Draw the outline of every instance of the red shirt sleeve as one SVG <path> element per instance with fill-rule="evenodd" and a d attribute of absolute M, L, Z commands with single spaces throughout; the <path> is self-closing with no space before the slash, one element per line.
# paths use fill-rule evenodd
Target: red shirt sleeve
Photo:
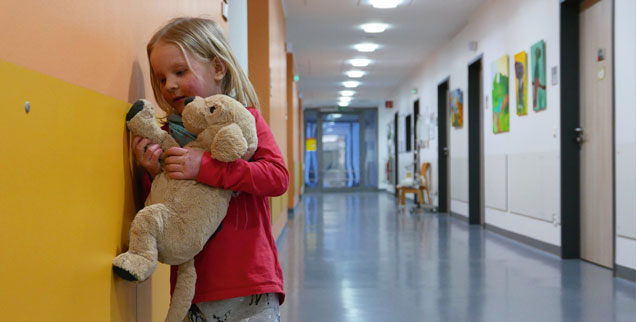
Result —
<path fill-rule="evenodd" d="M 212 159 L 209 152 L 205 152 L 201 162 L 200 169 L 197 181 L 214 187 L 244 192 L 259 196 L 279 196 L 286 192 L 289 182 L 289 175 L 279 148 L 269 127 L 259 112 L 253 108 L 249 108 L 250 112 L 255 116 L 258 141 L 258 147 L 249 162 L 241 159 L 233 162 L 227 163 Z"/>

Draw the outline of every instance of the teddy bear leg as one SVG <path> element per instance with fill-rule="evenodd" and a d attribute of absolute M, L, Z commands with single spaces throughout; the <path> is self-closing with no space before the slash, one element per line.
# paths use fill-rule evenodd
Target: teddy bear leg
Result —
<path fill-rule="evenodd" d="M 163 229 L 162 219 L 165 215 L 164 213 L 171 212 L 168 208 L 161 204 L 156 204 L 141 209 L 131 224 L 129 250 L 126 252 L 117 256 L 113 261 L 113 269 L 115 273 L 126 280 L 135 281 L 141 281 L 145 280 L 153 273 L 157 266 L 158 258 L 157 243 L 156 239 Z"/>
<path fill-rule="evenodd" d="M 196 280 L 196 270 L 194 264 L 194 259 L 192 259 L 179 266 L 175 288 L 170 304 L 168 313 L 165 322 L 179 322 L 183 321 L 191 305 L 194 295 Z"/>

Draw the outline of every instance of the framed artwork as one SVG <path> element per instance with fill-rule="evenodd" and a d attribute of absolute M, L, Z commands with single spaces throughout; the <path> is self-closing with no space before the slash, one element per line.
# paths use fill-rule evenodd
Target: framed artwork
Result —
<path fill-rule="evenodd" d="M 462 93 L 460 89 L 452 90 L 450 94 L 451 110 L 451 120 L 452 126 L 457 128 L 462 127 L 463 123 L 463 102 Z"/>
<path fill-rule="evenodd" d="M 509 55 L 505 55 L 492 63 L 492 77 L 493 81 L 492 92 L 493 116 L 493 131 L 495 134 L 509 131 Z"/>
<path fill-rule="evenodd" d="M 531 58 L 532 78 L 533 100 L 533 110 L 538 111 L 546 109 L 546 68 L 545 47 L 545 43 L 542 39 L 531 47 Z"/>
<path fill-rule="evenodd" d="M 517 53 L 514 57 L 515 77 L 516 103 L 516 107 L 517 115 L 527 115 L 527 55 L 525 51 Z"/>

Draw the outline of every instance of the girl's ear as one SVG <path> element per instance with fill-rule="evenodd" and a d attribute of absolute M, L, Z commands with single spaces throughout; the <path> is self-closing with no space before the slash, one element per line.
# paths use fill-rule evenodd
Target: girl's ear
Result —
<path fill-rule="evenodd" d="M 214 69 L 214 76 L 215 80 L 220 81 L 224 78 L 227 71 L 227 67 L 225 63 L 220 59 L 218 57 L 214 57 L 211 62 L 212 66 Z"/>

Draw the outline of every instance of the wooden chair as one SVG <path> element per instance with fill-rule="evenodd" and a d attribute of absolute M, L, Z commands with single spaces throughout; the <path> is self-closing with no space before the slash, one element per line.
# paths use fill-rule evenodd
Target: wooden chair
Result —
<path fill-rule="evenodd" d="M 429 190 L 429 180 L 428 171 L 430 168 L 430 162 L 423 162 L 421 168 L 419 175 L 419 184 L 411 186 L 403 185 L 398 185 L 397 188 L 399 192 L 400 196 L 401 205 L 404 206 L 406 202 L 406 193 L 414 193 L 417 197 L 417 201 L 420 205 L 428 203 L 428 204 L 432 204 L 431 202 Z M 424 196 L 424 191 L 426 191 L 427 198 L 425 203 Z"/>

